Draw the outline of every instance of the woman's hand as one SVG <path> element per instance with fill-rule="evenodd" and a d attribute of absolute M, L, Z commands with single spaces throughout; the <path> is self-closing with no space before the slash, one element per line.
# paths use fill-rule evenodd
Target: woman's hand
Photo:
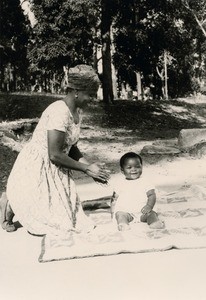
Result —
<path fill-rule="evenodd" d="M 93 163 L 88 166 L 85 172 L 88 176 L 92 177 L 95 181 L 103 183 L 107 183 L 110 177 L 109 170 L 108 170 L 104 168 L 104 164 L 99 163 Z"/>

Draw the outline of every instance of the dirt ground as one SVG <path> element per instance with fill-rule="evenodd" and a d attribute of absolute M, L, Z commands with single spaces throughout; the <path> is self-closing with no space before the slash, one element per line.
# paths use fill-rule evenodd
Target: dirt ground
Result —
<path fill-rule="evenodd" d="M 94 162 L 104 162 L 113 175 L 119 172 L 119 160 L 122 154 L 128 151 L 134 151 L 140 153 L 144 146 L 163 142 L 177 147 L 179 133 L 181 129 L 190 128 L 202 128 L 206 126 L 206 96 L 199 99 L 192 98 L 173 100 L 166 102 L 161 101 L 139 102 L 117 101 L 116 104 L 106 108 L 100 103 L 96 103 L 90 106 L 85 112 L 82 127 L 79 147 L 89 161 Z M 157 170 L 161 169 L 163 173 L 174 165 L 177 169 L 183 160 L 192 163 L 194 159 L 182 153 L 181 154 L 151 155 L 143 154 L 144 166 L 149 166 Z M 13 164 L 19 152 L 13 150 L 11 145 L 5 145 L 1 138 L 0 147 L 0 192 L 5 191 L 7 179 Z M 0 133 L 2 138 L 2 128 L 4 128 L 3 134 L 7 135 L 14 138 L 15 142 L 21 145 L 25 143 L 25 138 L 21 131 L 11 131 L 9 126 L 10 122 L 2 120 L 0 124 Z M 77 172 L 74 174 L 75 180 L 87 180 L 84 174 Z M 199 159 L 195 165 L 201 165 Z M 13 122 L 18 122 L 15 116 Z M 36 115 L 31 115 L 30 111 L 30 117 L 36 117 Z M 16 111 L 19 106 L 15 106 Z M 6 119 L 10 119 L 8 115 Z"/>
<path fill-rule="evenodd" d="M 84 299 L 115 300 L 135 299 L 184 300 L 205 299 L 205 249 L 178 250 L 174 249 L 169 251 L 133 254 L 127 254 L 78 259 L 42 264 L 37 263 L 41 245 L 41 238 L 30 235 L 23 228 L 12 234 L 0 230 L 1 245 L 0 249 L 1 299 L 8 300 L 28 300 L 47 299 L 51 300 L 72 298 L 78 300 Z M 140 152 L 144 146 L 159 143 L 177 145 L 180 130 L 186 128 L 201 128 L 206 127 L 206 100 L 189 98 L 176 101 L 144 103 L 133 103 L 121 102 L 107 109 L 98 104 L 94 105 L 87 110 L 83 122 L 79 146 L 89 161 L 104 161 L 114 174 L 119 172 L 118 160 L 125 151 L 135 151 Z M 206 177 L 205 173 L 206 158 L 200 158 L 191 156 L 186 153 L 171 155 L 144 155 L 144 171 L 163 185 L 167 184 L 172 190 L 180 183 L 188 184 L 188 179 L 194 182 L 205 182 Z M 25 109 L 25 115 L 20 107 L 21 113 L 17 118 L 16 113 L 18 106 L 10 105 L 9 107 L 0 100 L 0 134 L 0 192 L 5 190 L 7 178 L 18 153 L 14 148 L 26 142 L 20 130 L 14 132 L 9 129 L 11 123 L 7 120 L 16 122 L 22 118 L 33 118 L 38 116 L 33 105 L 31 110 Z M 13 138 L 17 143 L 6 143 L 3 139 L 4 134 Z M 75 173 L 76 179 L 83 182 L 87 180 L 81 173 Z M 42 101 L 38 97 L 37 102 L 42 105 Z M 43 109 L 38 106 L 38 112 Z M 1 115 L 5 111 L 5 116 Z"/>

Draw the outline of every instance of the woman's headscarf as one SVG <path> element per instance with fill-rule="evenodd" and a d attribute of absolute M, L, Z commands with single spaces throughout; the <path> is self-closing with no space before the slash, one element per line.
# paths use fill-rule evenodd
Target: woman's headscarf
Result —
<path fill-rule="evenodd" d="M 65 82 L 65 86 L 72 89 L 80 90 L 85 91 L 89 93 L 96 93 L 99 85 L 100 83 L 98 76 L 95 71 L 91 66 L 87 65 L 78 65 L 74 67 L 69 69 L 66 75 Z"/>

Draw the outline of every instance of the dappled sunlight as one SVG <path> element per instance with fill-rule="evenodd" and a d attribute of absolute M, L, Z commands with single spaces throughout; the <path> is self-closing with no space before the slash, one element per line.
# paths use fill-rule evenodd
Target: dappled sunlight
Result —
<path fill-rule="evenodd" d="M 181 129 L 194 128 L 201 128 L 205 126 L 206 122 L 206 104 L 201 103 L 197 105 L 192 104 L 175 100 L 167 101 L 115 101 L 115 104 L 105 108 L 101 103 L 94 103 L 85 111 L 81 128 L 81 134 L 79 142 L 79 147 L 87 159 L 92 162 L 105 162 L 113 174 L 119 172 L 119 160 L 123 153 L 131 151 L 139 153 L 146 146 L 152 146 L 153 144 L 165 147 L 175 147 L 176 140 Z M 2 119 L 0 129 L 2 145 L 2 164 L 0 177 L 1 183 L 1 187 L 5 187 L 6 181 L 18 151 L 26 143 L 32 132 L 44 107 L 55 99 L 47 96 L 23 96 L 23 101 L 19 101 L 21 97 L 14 95 L 10 95 L 5 98 L 1 95 L 0 100 L 0 116 Z M 174 159 L 161 154 L 157 156 L 144 157 L 144 166 L 151 165 L 151 173 L 153 168 L 160 172 L 159 176 L 166 180 L 170 167 L 175 166 Z M 194 166 L 202 163 L 198 159 L 193 165 L 192 161 L 188 162 L 192 169 L 199 171 Z M 78 172 L 77 178 L 81 178 L 85 180 L 86 176 L 82 173 Z M 176 164 L 177 173 L 181 178 L 181 168 Z M 178 163 L 186 168 L 187 159 Z"/>
<path fill-rule="evenodd" d="M 180 113 L 184 112 L 188 112 L 188 110 L 182 106 L 176 106 L 169 104 L 165 110 L 166 112 L 167 110 L 167 112 L 172 114 L 174 112 Z"/>
<path fill-rule="evenodd" d="M 178 98 L 178 101 L 179 99 L 182 103 L 183 102 L 196 105 L 197 104 L 205 104 L 206 102 L 206 95 L 202 94 L 198 94 L 197 96 L 188 97 Z"/>
<path fill-rule="evenodd" d="M 163 106 L 162 109 L 165 112 L 177 118 L 177 119 L 189 121 L 191 120 L 191 122 L 194 121 L 204 124 L 205 122 L 205 118 L 202 118 L 204 117 L 198 115 L 197 112 L 193 112 L 193 111 L 185 107 L 181 106 L 177 106 L 170 104 L 166 105 L 168 106 Z M 161 115 L 161 113 L 159 112 L 154 112 L 153 114 L 157 115 Z"/>

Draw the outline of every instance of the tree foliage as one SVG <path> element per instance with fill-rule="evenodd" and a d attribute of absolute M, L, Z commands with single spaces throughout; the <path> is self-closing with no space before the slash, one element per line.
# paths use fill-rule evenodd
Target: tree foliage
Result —
<path fill-rule="evenodd" d="M 69 1 L 63 0 L 33 0 L 32 9 L 37 22 L 33 29 L 33 43 L 30 50 L 29 58 L 32 63 L 39 68 L 44 68 L 47 70 L 56 69 L 54 70 L 62 69 L 63 66 L 67 65 L 69 66 L 77 62 L 88 63 L 92 63 L 93 57 L 93 31 L 96 25 L 96 19 L 94 11 L 94 6 L 91 1 L 85 0 L 73 0 Z"/>
<path fill-rule="evenodd" d="M 192 82 L 194 71 L 194 63 L 195 65 L 194 53 L 202 51 L 199 46 L 202 42 L 201 36 L 198 31 L 194 17 L 187 11 L 182 3 L 168 0 L 164 1 L 131 0 L 127 1 L 119 0 L 119 11 L 115 22 L 116 28 L 116 36 L 115 40 L 116 48 L 116 54 L 114 58 L 117 67 L 121 78 L 129 82 L 134 87 L 135 83 L 134 70 L 142 73 L 146 85 L 153 84 L 156 88 L 156 94 L 160 90 L 161 80 L 158 75 L 156 69 L 165 50 L 174 58 L 172 65 L 168 65 L 169 69 L 170 92 L 174 96 L 192 89 Z"/>
<path fill-rule="evenodd" d="M 26 60 L 28 40 L 29 40 L 30 24 L 26 16 L 24 15 L 20 5 L 20 0 L 1 0 L 0 7 L 0 25 L 1 33 L 0 31 L 1 71 L 1 88 L 6 89 L 7 81 L 9 85 L 12 83 L 12 89 L 15 89 L 16 82 L 19 76 L 19 80 L 26 80 L 26 75 L 27 71 L 26 64 L 27 64 Z M 12 76 L 12 80 L 9 80 L 9 72 L 10 74 L 13 69 Z"/>
<path fill-rule="evenodd" d="M 102 81 L 104 100 L 109 104 L 113 99 L 111 68 L 111 63 L 114 62 L 120 84 L 125 83 L 129 84 L 133 90 L 137 89 L 137 72 L 140 76 L 144 87 L 150 87 L 154 97 L 161 97 L 163 89 L 164 82 L 168 83 L 170 96 L 175 97 L 199 90 L 205 76 L 206 50 L 206 7 L 205 0 L 159 0 L 155 1 L 149 0 L 113 0 L 30 0 L 31 8 L 36 20 L 31 32 L 26 18 L 23 14 L 18 0 L 2 0 L 1 5 L 1 54 L 3 58 L 1 62 L 1 80 L 6 81 L 3 77 L 9 63 L 13 69 L 13 74 L 20 74 L 25 83 L 27 68 L 31 75 L 30 82 L 33 86 L 38 83 L 46 91 L 56 91 L 49 87 L 56 82 L 60 83 L 64 74 L 64 68 L 79 63 L 92 64 L 97 69 L 97 61 L 96 52 L 98 46 L 102 48 L 103 73 L 101 77 Z M 111 57 L 111 43 L 114 43 L 115 49 L 113 57 Z M 29 62 L 27 66 L 26 54 Z"/>

